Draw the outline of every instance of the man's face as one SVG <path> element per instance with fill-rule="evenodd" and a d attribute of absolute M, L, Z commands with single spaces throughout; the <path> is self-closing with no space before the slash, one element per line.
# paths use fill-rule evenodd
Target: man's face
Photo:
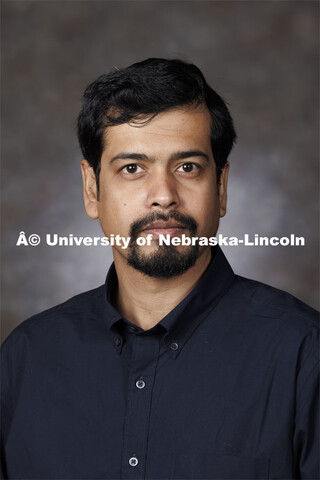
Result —
<path fill-rule="evenodd" d="M 123 249 L 119 246 L 114 246 L 114 259 L 125 259 L 134 267 L 152 276 L 174 276 L 188 269 L 202 255 L 210 255 L 210 249 L 205 247 L 195 248 L 184 246 L 173 247 L 159 246 L 158 241 L 159 234 L 179 236 L 183 233 L 188 236 L 194 235 L 208 237 L 216 235 L 220 217 L 225 214 L 226 200 L 226 189 L 228 166 L 223 170 L 219 188 L 216 179 L 216 167 L 211 149 L 210 134 L 211 117 L 205 107 L 176 109 L 164 112 L 145 124 L 129 123 L 106 128 L 105 150 L 102 155 L 99 182 L 99 201 L 97 195 L 94 172 L 85 160 L 82 163 L 85 205 L 88 215 L 93 218 L 99 218 L 104 233 L 107 237 L 111 234 L 136 238 L 152 234 L 153 239 L 150 246 L 139 246 L 133 241 L 128 249 Z M 146 271 L 140 268 L 141 261 L 150 263 Z M 173 262 L 182 264 L 170 270 L 169 266 Z M 157 265 L 161 265 L 158 274 L 152 275 Z M 163 275 L 161 263 L 168 263 Z"/>

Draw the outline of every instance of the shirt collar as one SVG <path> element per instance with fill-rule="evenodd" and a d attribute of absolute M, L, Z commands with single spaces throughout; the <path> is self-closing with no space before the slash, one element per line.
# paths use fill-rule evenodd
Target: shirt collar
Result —
<path fill-rule="evenodd" d="M 165 347 L 172 358 L 176 358 L 194 331 L 204 319 L 215 307 L 220 300 L 234 282 L 235 276 L 228 262 L 219 246 L 212 248 L 212 257 L 209 265 L 197 284 L 193 290 L 170 312 L 159 323 L 165 332 L 164 341 Z M 112 264 L 107 275 L 105 286 L 104 310 L 106 315 L 105 317 L 112 334 L 112 340 L 116 349 L 120 353 L 122 348 L 123 340 L 115 324 L 122 319 L 121 314 L 112 306 L 112 298 L 115 298 L 118 283 L 114 264 Z"/>

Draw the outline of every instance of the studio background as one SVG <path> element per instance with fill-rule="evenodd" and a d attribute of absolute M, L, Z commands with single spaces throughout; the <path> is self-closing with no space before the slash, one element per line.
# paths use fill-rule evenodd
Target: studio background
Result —
<path fill-rule="evenodd" d="M 227 215 L 221 222 L 219 232 L 228 235 L 254 234 L 284 236 L 293 233 L 306 239 L 306 247 L 222 247 L 236 273 L 267 283 L 291 293 L 314 307 L 318 306 L 318 127 L 318 1 L 306 1 L 44 1 L 2 1 L 2 319 L 1 334 L 2 340 L 20 323 L 30 316 L 104 282 L 113 255 L 109 247 L 48 247 L 44 240 L 46 233 L 65 235 L 101 235 L 100 225 L 86 216 L 83 206 L 80 168 L 81 154 L 76 140 L 75 124 L 84 87 L 101 74 L 149 57 L 181 58 L 200 67 L 211 85 L 229 104 L 238 135 L 238 142 L 230 157 L 231 164 Z M 43 241 L 38 247 L 15 246 L 20 232 L 39 234 Z"/>

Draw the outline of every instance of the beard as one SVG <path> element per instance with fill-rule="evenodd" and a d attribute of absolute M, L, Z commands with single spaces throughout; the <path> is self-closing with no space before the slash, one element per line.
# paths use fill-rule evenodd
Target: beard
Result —
<path fill-rule="evenodd" d="M 137 245 L 136 240 L 145 227 L 156 221 L 165 221 L 174 220 L 190 232 L 190 236 L 195 236 L 197 233 L 197 223 L 192 217 L 180 213 L 176 211 L 172 211 L 166 215 L 156 212 L 154 212 L 146 217 L 132 223 L 130 227 L 130 239 L 129 250 L 127 260 L 128 264 L 137 270 L 150 277 L 169 278 L 183 274 L 185 272 L 195 264 L 199 254 L 199 249 L 198 245 L 183 246 L 181 251 L 176 246 L 170 245 L 158 245 L 155 251 L 148 254 L 143 252 L 143 247 Z"/>

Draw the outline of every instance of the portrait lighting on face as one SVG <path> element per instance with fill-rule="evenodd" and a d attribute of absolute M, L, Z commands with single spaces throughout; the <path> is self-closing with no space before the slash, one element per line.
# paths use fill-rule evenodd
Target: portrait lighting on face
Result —
<path fill-rule="evenodd" d="M 231 117 L 223 100 L 206 82 L 201 72 L 196 66 L 177 60 L 149 59 L 145 61 L 100 77 L 86 89 L 83 99 L 83 106 L 78 121 L 78 137 L 85 160 L 83 167 L 84 177 L 90 173 L 91 189 L 95 188 L 94 198 L 87 209 L 89 216 L 99 219 L 105 235 L 118 234 L 132 237 L 128 252 L 113 252 L 126 257 L 128 264 L 146 275 L 157 277 L 172 277 L 181 274 L 194 265 L 197 259 L 205 250 L 197 245 L 185 246 L 159 245 L 155 238 L 150 248 L 139 246 L 134 239 L 134 233 L 142 221 L 147 223 L 168 222 L 162 228 L 168 233 L 173 233 L 174 222 L 183 224 L 189 236 L 199 234 L 212 236 L 216 233 L 220 217 L 225 214 L 227 170 L 227 158 L 235 140 L 235 133 Z M 152 231 L 154 238 L 160 227 L 154 225 Z M 181 228 L 176 234 L 183 233 Z M 93 188 L 93 177 L 96 184 Z"/>

